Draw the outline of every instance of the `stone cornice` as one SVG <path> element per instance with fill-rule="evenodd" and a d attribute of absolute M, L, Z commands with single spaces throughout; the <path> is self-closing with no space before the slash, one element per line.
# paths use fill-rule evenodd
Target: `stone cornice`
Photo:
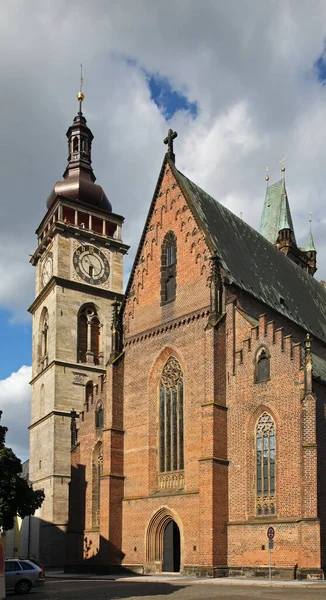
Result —
<path fill-rule="evenodd" d="M 122 302 L 124 295 L 113 291 L 89 285 L 83 282 L 79 282 L 66 279 L 57 276 L 53 276 L 28 309 L 28 310 L 32 315 L 41 304 L 45 298 L 54 287 L 59 286 L 63 288 L 86 293 L 90 295 L 114 300 L 116 299 L 120 302 Z"/>
<path fill-rule="evenodd" d="M 44 416 L 33 423 L 27 428 L 30 430 L 34 428 L 34 427 L 47 420 L 53 416 L 60 416 L 72 418 L 69 411 L 67 411 L 54 410 Z"/>
<path fill-rule="evenodd" d="M 55 359 L 50 362 L 46 368 L 41 371 L 29 382 L 32 386 L 39 378 L 53 366 L 61 366 L 66 367 L 80 371 L 94 372 L 98 374 L 106 374 L 106 367 L 99 367 L 95 365 L 90 365 L 83 363 L 72 363 Z"/>

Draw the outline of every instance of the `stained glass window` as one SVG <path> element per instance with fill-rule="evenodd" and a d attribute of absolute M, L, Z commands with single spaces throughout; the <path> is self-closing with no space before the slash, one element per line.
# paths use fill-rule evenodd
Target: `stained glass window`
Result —
<path fill-rule="evenodd" d="M 160 385 L 160 435 L 159 462 L 160 472 L 166 472 L 182 470 L 184 467 L 184 458 L 183 417 L 183 374 L 179 362 L 172 355 L 166 363 L 162 373 Z"/>
<path fill-rule="evenodd" d="M 259 418 L 256 429 L 256 492 L 257 498 L 256 509 L 257 515 L 264 515 L 275 514 L 275 489 L 276 491 L 275 476 L 276 448 L 275 431 L 275 426 L 272 418 L 266 411 Z"/>

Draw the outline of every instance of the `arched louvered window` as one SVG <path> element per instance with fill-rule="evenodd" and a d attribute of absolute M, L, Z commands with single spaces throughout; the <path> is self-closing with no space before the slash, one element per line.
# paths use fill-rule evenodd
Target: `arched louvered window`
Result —
<path fill-rule="evenodd" d="M 73 139 L 73 151 L 74 153 L 78 152 L 79 141 L 77 136 L 76 135 Z"/>
<path fill-rule="evenodd" d="M 266 348 L 261 348 L 258 352 L 256 357 L 255 372 L 255 381 L 260 382 L 267 381 L 270 377 L 270 356 Z"/>
<path fill-rule="evenodd" d="M 276 476 L 276 446 L 275 425 L 271 416 L 265 411 L 260 417 L 257 423 L 256 430 L 256 511 L 258 516 L 270 515 L 274 515 L 276 510 L 275 505 Z"/>
<path fill-rule="evenodd" d="M 78 317 L 78 323 L 77 360 L 82 363 L 87 362 L 96 365 L 100 363 L 100 330 L 101 332 L 100 322 L 95 307 L 92 305 L 87 305 L 80 310 Z"/>
<path fill-rule="evenodd" d="M 175 357 L 171 356 L 166 363 L 162 372 L 160 384 L 160 421 L 159 466 L 160 472 L 165 472 L 183 470 L 184 466 L 184 438 L 183 415 L 183 374 L 179 363 Z"/>
<path fill-rule="evenodd" d="M 177 248 L 176 237 L 174 233 L 170 231 L 165 236 L 162 244 L 161 253 L 161 303 L 169 302 L 174 300 L 176 296 L 176 277 L 177 273 L 176 269 L 177 263 Z"/>

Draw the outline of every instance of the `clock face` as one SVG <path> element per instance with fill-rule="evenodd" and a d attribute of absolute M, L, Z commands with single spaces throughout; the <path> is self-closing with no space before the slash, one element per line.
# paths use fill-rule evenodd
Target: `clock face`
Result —
<path fill-rule="evenodd" d="M 73 260 L 74 267 L 78 276 L 86 282 L 94 285 L 98 284 L 102 284 L 108 279 L 110 271 L 109 263 L 103 252 L 94 246 L 88 245 L 80 246 L 74 251 Z"/>
<path fill-rule="evenodd" d="M 46 259 L 43 266 L 42 273 L 42 281 L 44 287 L 52 277 L 53 267 L 53 262 L 52 255 L 49 255 Z"/>

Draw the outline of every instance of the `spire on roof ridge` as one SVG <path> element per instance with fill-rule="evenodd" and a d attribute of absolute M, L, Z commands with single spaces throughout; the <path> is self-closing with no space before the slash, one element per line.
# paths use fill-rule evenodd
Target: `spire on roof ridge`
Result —
<path fill-rule="evenodd" d="M 312 219 L 312 213 L 310 213 L 310 217 L 309 221 L 310 225 L 309 229 L 308 238 L 305 250 L 308 252 L 312 251 L 316 253 L 316 249 L 314 243 L 312 232 L 312 225 L 311 227 Z"/>
<path fill-rule="evenodd" d="M 284 156 L 283 154 L 280 162 L 280 163 L 282 166 L 281 167 L 282 176 L 283 180 L 285 176 L 284 174 L 286 169 L 285 168 L 285 161 L 288 159 L 284 157 Z"/>

